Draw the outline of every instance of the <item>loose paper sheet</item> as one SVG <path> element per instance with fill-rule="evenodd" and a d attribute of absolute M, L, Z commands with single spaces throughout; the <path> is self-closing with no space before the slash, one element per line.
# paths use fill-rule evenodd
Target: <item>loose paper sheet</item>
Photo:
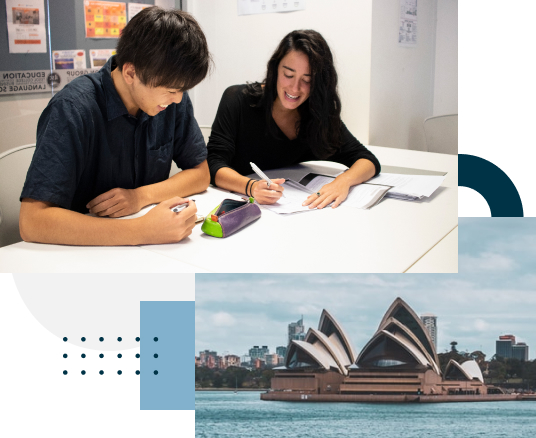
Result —
<path fill-rule="evenodd" d="M 374 184 L 360 184 L 350 188 L 347 198 L 339 206 L 352 207 L 362 209 L 368 209 L 378 204 L 391 187 L 386 185 Z M 306 184 L 306 187 L 314 192 L 319 192 L 324 185 L 331 183 L 335 177 L 319 175 Z"/>
<path fill-rule="evenodd" d="M 310 209 L 309 206 L 302 206 L 302 204 L 312 192 L 296 182 L 288 180 L 283 185 L 284 189 L 284 197 L 281 197 L 275 204 L 265 204 L 261 207 L 279 214 L 289 214 L 307 211 L 313 211 L 316 209 Z"/>
<path fill-rule="evenodd" d="M 380 184 L 393 187 L 389 193 L 388 196 L 395 194 L 405 195 L 417 198 L 429 197 L 434 193 L 444 180 L 447 175 L 434 176 L 436 175 L 409 175 L 382 173 L 377 176 L 369 180 L 367 183 Z"/>
<path fill-rule="evenodd" d="M 24 1 L 14 0 L 6 0 L 6 5 L 7 25 L 9 44 L 9 53 L 46 53 L 46 32 L 45 21 L 44 0 L 28 0 Z"/>

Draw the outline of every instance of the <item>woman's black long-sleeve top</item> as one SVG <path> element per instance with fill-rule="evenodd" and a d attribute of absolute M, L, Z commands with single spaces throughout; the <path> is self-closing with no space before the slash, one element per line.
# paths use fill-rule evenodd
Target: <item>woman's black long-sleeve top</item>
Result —
<path fill-rule="evenodd" d="M 208 161 L 211 177 L 211 183 L 215 185 L 215 175 L 220 168 L 228 167 L 243 175 L 253 173 L 249 162 L 254 162 L 260 169 L 265 170 L 290 166 L 307 161 L 317 160 L 307 143 L 298 138 L 290 141 L 279 128 L 277 138 L 270 134 L 266 122 L 264 107 L 255 107 L 255 98 L 251 97 L 245 93 L 246 85 L 236 85 L 227 88 L 222 97 L 212 129 L 208 144 Z M 364 158 L 372 162 L 375 167 L 375 176 L 380 172 L 380 164 L 376 157 L 351 134 L 342 122 L 341 127 L 341 137 L 342 143 L 340 149 L 326 160 L 340 163 L 350 167 L 358 160 Z"/>

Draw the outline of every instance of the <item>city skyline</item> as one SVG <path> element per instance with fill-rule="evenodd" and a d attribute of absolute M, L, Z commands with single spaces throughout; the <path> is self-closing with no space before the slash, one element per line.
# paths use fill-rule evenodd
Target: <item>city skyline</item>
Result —
<path fill-rule="evenodd" d="M 448 350 L 452 341 L 456 341 L 459 351 L 483 350 L 489 360 L 495 353 L 495 342 L 500 335 L 513 334 L 519 342 L 524 342 L 533 348 L 536 344 L 533 321 L 536 314 L 536 240 L 535 221 L 524 218 L 460 218 L 459 237 L 459 274 L 328 274 L 302 275 L 298 274 L 264 275 L 244 274 L 196 275 L 196 353 L 207 348 L 221 353 L 244 355 L 252 345 L 269 345 L 271 353 L 278 345 L 286 345 L 287 325 L 303 316 L 305 328 L 315 327 L 323 307 L 335 315 L 348 333 L 358 352 L 376 330 L 382 316 L 395 297 L 403 298 L 418 314 L 432 313 L 438 317 L 438 354 Z M 529 361 L 534 358 L 534 349 L 529 348 Z M 223 290 L 218 289 L 221 284 L 227 285 Z"/>

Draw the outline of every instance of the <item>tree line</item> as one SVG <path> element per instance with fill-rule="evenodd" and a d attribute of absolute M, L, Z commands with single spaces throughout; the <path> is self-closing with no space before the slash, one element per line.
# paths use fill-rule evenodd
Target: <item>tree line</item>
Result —
<path fill-rule="evenodd" d="M 245 368 L 237 367 L 229 367 L 226 369 L 213 369 L 204 367 L 196 367 L 195 374 L 195 382 L 196 388 L 209 388 L 266 389 L 270 388 L 270 382 L 275 373 L 270 369 L 257 369 L 249 370 Z"/>
<path fill-rule="evenodd" d="M 505 358 L 494 355 L 490 361 L 486 360 L 486 354 L 481 351 L 466 352 L 458 351 L 457 344 L 454 340 L 451 344 L 451 350 L 438 355 L 441 370 L 444 374 L 448 363 L 452 358 L 461 364 L 467 360 L 475 360 L 480 367 L 486 383 L 505 388 L 528 390 L 536 391 L 536 360 L 530 361 L 523 361 L 513 358 Z M 195 382 L 196 388 L 209 388 L 266 389 L 270 388 L 271 379 L 274 375 L 274 371 L 270 369 L 255 369 L 251 370 L 240 367 L 230 367 L 226 369 L 213 369 L 204 367 L 196 367 L 195 374 Z"/>
<path fill-rule="evenodd" d="M 481 370 L 486 384 L 492 384 L 500 387 L 536 391 L 536 360 L 530 361 L 525 361 L 514 358 L 505 358 L 497 355 L 493 355 L 490 360 L 486 360 L 486 354 L 479 350 L 471 352 L 462 352 L 457 350 L 457 342 L 453 341 L 451 344 L 451 350 L 444 353 L 438 354 L 441 370 L 444 374 L 448 362 L 452 359 L 456 360 L 460 364 L 468 360 L 475 360 L 478 364 Z"/>

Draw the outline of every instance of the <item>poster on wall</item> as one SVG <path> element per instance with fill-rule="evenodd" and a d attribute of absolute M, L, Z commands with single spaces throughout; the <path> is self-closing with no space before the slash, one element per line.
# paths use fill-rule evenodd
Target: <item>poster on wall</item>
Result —
<path fill-rule="evenodd" d="M 6 7 L 7 25 L 9 44 L 9 53 L 46 53 L 46 34 L 45 19 L 44 0 L 28 0 L 24 1 L 16 0 L 6 0 Z"/>
<path fill-rule="evenodd" d="M 238 0 L 238 15 L 262 14 L 267 13 L 273 13 L 297 11 L 305 9 L 305 0 Z"/>
<path fill-rule="evenodd" d="M 86 38 L 118 38 L 122 30 L 126 25 L 127 21 L 126 10 L 126 3 L 120 2 L 94 1 L 90 0 L 84 0 L 85 26 L 86 34 Z"/>
<path fill-rule="evenodd" d="M 128 19 L 129 21 L 137 14 L 142 10 L 149 7 L 154 6 L 150 4 L 129 3 L 128 4 Z"/>
<path fill-rule="evenodd" d="M 47 70 L 9 71 L 0 71 L 0 95 L 36 93 L 43 92 L 59 91 L 67 84 L 78 77 L 98 71 L 98 69 L 65 69 L 61 68 L 53 71 Z"/>
<path fill-rule="evenodd" d="M 417 42 L 417 0 L 400 0 L 399 37 L 398 43 L 401 45 L 410 46 L 415 46 Z"/>
<path fill-rule="evenodd" d="M 53 55 L 54 69 L 86 69 L 86 57 L 85 50 L 64 50 L 62 51 L 53 51 Z"/>
<path fill-rule="evenodd" d="M 90 60 L 91 68 L 99 68 L 105 65 L 110 57 L 116 54 L 116 49 L 99 49 L 97 50 L 90 50 Z"/>

